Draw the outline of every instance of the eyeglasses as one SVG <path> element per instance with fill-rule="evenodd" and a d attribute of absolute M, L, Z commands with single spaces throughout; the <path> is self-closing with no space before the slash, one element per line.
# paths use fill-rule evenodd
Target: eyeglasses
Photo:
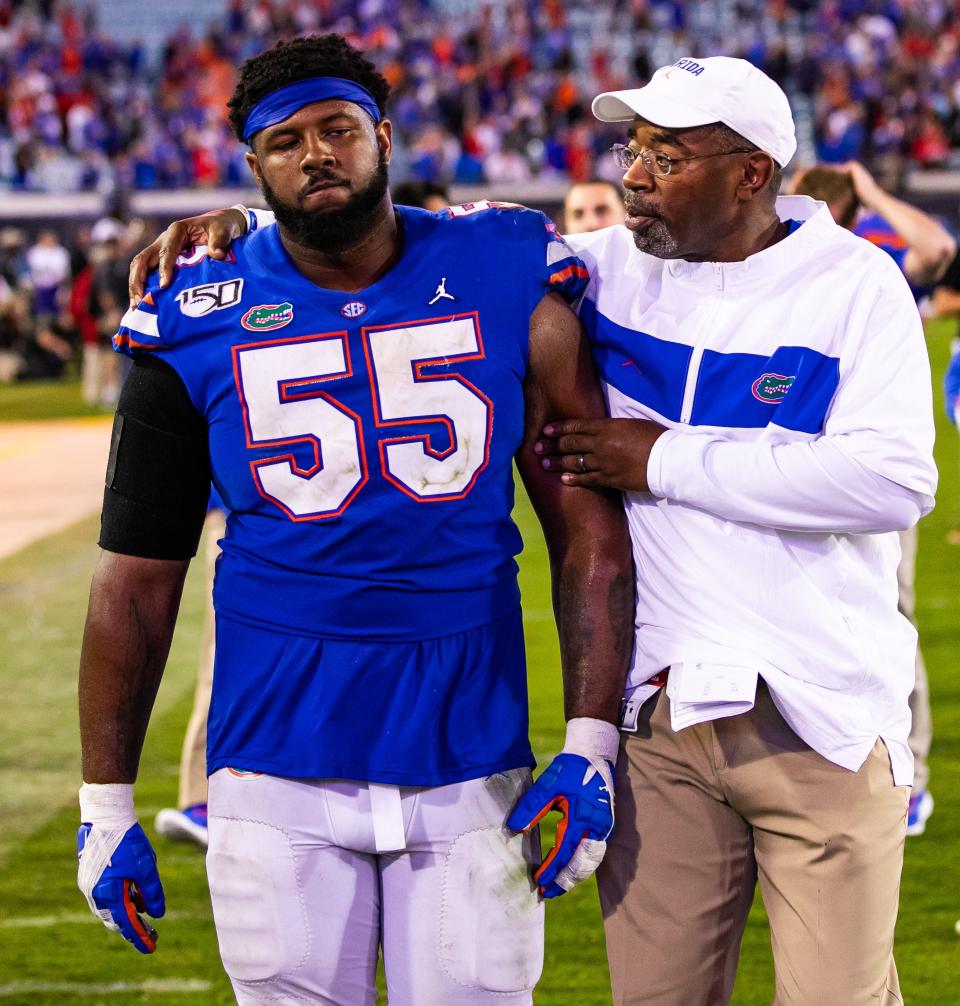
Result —
<path fill-rule="evenodd" d="M 615 144 L 610 148 L 616 165 L 625 172 L 629 170 L 638 158 L 646 171 L 653 176 L 663 178 L 669 176 L 673 169 L 674 165 L 681 162 L 739 153 L 750 153 L 755 152 L 754 148 L 738 148 L 733 150 L 676 158 L 644 148 L 637 150 L 627 145 L 621 144 Z"/>

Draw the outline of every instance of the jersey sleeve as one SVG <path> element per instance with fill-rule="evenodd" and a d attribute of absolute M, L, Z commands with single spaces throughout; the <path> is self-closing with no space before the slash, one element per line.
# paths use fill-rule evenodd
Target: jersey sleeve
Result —
<path fill-rule="evenodd" d="M 239 303 L 244 280 L 235 273 L 236 256 L 232 248 L 223 264 L 209 258 L 207 245 L 195 245 L 181 252 L 176 258 L 174 277 L 168 288 L 160 288 L 159 271 L 149 273 L 142 301 L 135 307 L 131 306 L 122 317 L 112 345 L 115 350 L 130 357 L 167 350 L 203 333 L 199 325 L 189 332 L 181 328 L 182 318 L 199 319 L 210 313 Z M 217 272 L 210 272 L 211 262 L 218 266 Z"/>
<path fill-rule="evenodd" d="M 575 304 L 583 296 L 591 277 L 585 263 L 557 230 L 555 224 L 539 212 L 546 232 L 546 241 L 544 249 L 546 275 L 545 275 L 546 290 L 561 295 L 568 304 Z"/>
<path fill-rule="evenodd" d="M 575 304 L 583 294 L 589 280 L 589 273 L 585 264 L 559 233 L 551 220 L 544 213 L 516 204 L 483 200 L 449 207 L 447 212 L 451 218 L 473 217 L 483 229 L 480 233 L 483 240 L 495 242 L 501 257 L 509 254 L 508 249 L 517 248 L 516 242 L 519 237 L 522 258 L 513 260 L 515 267 L 521 269 L 525 276 L 532 275 L 540 286 L 540 297 L 550 292 L 558 293 L 570 304 Z"/>
<path fill-rule="evenodd" d="M 143 352 L 152 352 L 166 348 L 161 334 L 158 304 L 160 296 L 159 275 L 155 272 L 150 275 L 146 285 L 144 297 L 138 306 L 129 308 L 121 319 L 117 332 L 113 339 L 113 350 L 129 356 L 136 356 Z"/>

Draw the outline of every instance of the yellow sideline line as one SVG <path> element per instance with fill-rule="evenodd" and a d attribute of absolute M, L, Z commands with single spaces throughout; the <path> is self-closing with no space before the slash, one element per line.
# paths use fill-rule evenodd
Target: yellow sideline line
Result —
<path fill-rule="evenodd" d="M 41 928 L 57 927 L 68 924 L 78 924 L 85 925 L 89 923 L 100 925 L 100 920 L 93 915 L 88 909 L 83 911 L 71 911 L 31 916 L 11 916 L 0 919 L 0 929 Z M 205 917 L 201 913 L 180 911 L 168 911 L 164 917 L 164 921 L 201 918 Z"/>
<path fill-rule="evenodd" d="M 38 447 L 38 441 L 24 443 L 22 442 L 4 449 L 0 449 L 0 461 L 31 453 Z"/>
<path fill-rule="evenodd" d="M 0 998 L 44 993 L 65 994 L 80 996 L 116 995 L 133 993 L 168 994 L 179 994 L 208 992 L 211 988 L 211 982 L 195 979 L 155 979 L 140 982 L 84 983 L 29 981 L 21 981 L 0 985 Z"/>

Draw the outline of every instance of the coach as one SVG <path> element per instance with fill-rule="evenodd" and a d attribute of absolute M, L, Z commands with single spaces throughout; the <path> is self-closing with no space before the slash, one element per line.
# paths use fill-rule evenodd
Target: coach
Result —
<path fill-rule="evenodd" d="M 772 929 L 778 1006 L 850 1006 L 901 1003 L 892 949 L 912 761 L 907 741 L 916 633 L 897 610 L 897 534 L 932 509 L 935 484 L 930 373 L 920 323 L 907 284 L 889 256 L 837 226 L 825 205 L 803 198 L 776 198 L 782 169 L 796 152 L 794 125 L 786 96 L 772 80 L 742 59 L 680 59 L 639 89 L 600 94 L 592 105 L 599 120 L 626 123 L 628 143 L 613 149 L 625 173 L 627 224 L 572 239 L 593 277 L 580 310 L 602 371 L 612 419 L 549 424 L 539 445 L 544 465 L 570 484 L 624 489 L 637 573 L 637 634 L 617 770 L 618 824 L 599 877 L 615 1003 L 651 1006 L 714 1006 L 729 1002 L 745 923 L 758 877 Z"/>

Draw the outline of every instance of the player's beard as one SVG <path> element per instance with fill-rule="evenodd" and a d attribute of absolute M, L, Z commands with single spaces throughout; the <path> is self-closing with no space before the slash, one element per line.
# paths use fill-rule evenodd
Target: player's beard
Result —
<path fill-rule="evenodd" d="M 346 204 L 336 209 L 308 211 L 299 204 L 292 205 L 282 200 L 263 177 L 261 184 L 264 199 L 275 215 L 277 221 L 290 235 L 300 245 L 331 255 L 339 254 L 360 243 L 373 226 L 388 188 L 388 170 L 385 155 L 381 149 L 376 170 L 368 184 L 354 192 Z M 329 181 L 338 180 L 336 176 L 319 172 L 316 181 Z"/>

